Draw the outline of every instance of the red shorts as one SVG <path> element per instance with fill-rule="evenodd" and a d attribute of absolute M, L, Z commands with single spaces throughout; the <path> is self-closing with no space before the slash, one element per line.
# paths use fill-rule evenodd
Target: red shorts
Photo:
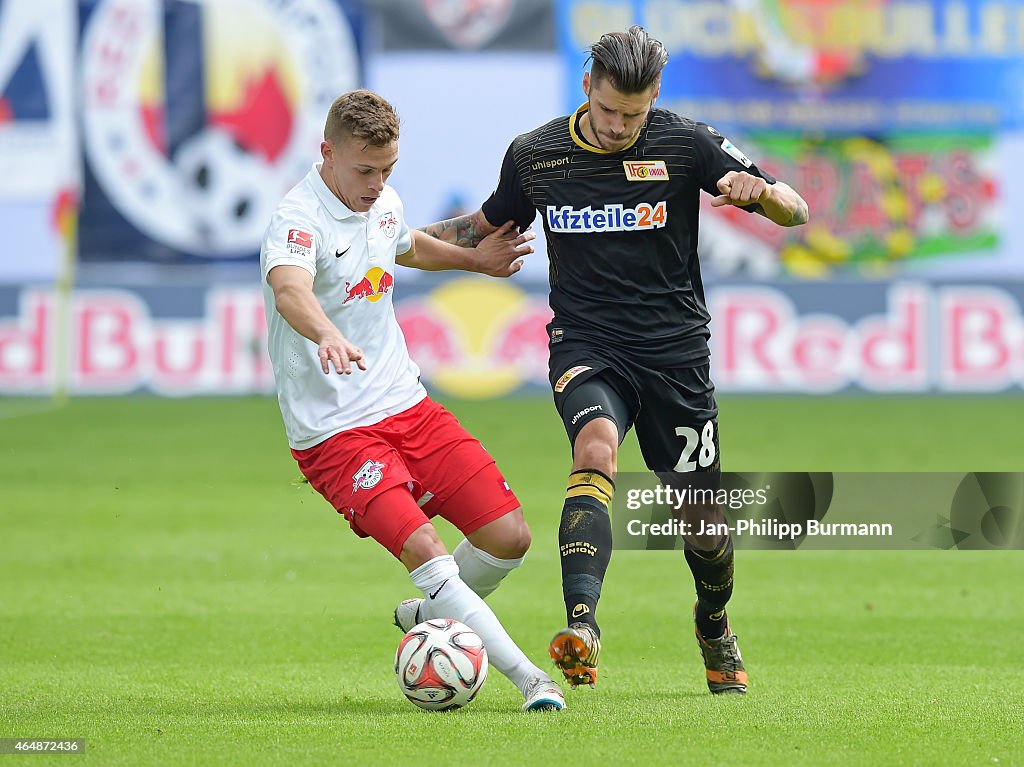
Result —
<path fill-rule="evenodd" d="M 407 410 L 371 426 L 348 429 L 306 450 L 291 450 L 304 476 L 349 522 L 353 530 L 362 537 L 371 536 L 397 557 L 410 534 L 434 516 L 442 516 L 466 535 L 521 506 L 489 454 L 446 409 L 428 397 Z M 415 503 L 375 506 L 369 516 L 366 509 L 372 500 L 387 490 L 402 485 L 407 486 Z"/>

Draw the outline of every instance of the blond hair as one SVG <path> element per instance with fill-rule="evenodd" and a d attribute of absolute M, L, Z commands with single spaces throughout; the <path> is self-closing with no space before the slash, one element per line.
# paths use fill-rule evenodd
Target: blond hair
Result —
<path fill-rule="evenodd" d="M 374 92 L 364 89 L 346 92 L 335 100 L 329 110 L 324 129 L 324 139 L 335 144 L 351 137 L 373 146 L 384 146 L 399 138 L 399 118 L 392 105 L 386 100 Z"/>

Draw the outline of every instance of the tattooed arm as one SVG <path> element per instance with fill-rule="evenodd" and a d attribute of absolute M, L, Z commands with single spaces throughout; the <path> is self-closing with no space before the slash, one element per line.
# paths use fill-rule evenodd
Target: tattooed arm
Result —
<path fill-rule="evenodd" d="M 479 273 L 495 277 L 508 277 L 519 271 L 523 263 L 522 258 L 535 250 L 529 243 L 537 235 L 532 231 L 520 232 L 513 221 L 508 221 L 500 227 L 493 227 L 488 224 L 489 233 L 481 237 L 475 247 L 461 246 L 456 233 L 459 226 L 452 223 L 472 217 L 464 216 L 414 231 L 410 250 L 397 256 L 396 261 L 403 266 L 431 271 L 454 269 Z M 444 231 L 450 232 L 454 241 L 446 241 L 443 236 L 427 234 L 432 227 L 448 227 Z M 468 242 L 471 235 L 465 235 L 463 239 Z"/>
<path fill-rule="evenodd" d="M 435 238 L 461 247 L 470 248 L 476 247 L 485 237 L 498 229 L 487 220 L 480 208 L 476 212 L 425 226 L 419 230 Z"/>
<path fill-rule="evenodd" d="M 808 205 L 792 187 L 778 181 L 771 185 L 761 177 L 743 172 L 729 171 L 718 181 L 717 186 L 721 194 L 712 200 L 711 205 L 716 208 L 725 205 L 749 206 L 752 202 L 758 205 L 754 210 L 780 226 L 797 226 L 808 222 Z"/>

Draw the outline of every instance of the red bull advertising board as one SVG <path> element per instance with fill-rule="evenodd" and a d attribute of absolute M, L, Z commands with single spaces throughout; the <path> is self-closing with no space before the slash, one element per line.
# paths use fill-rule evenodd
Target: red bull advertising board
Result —
<path fill-rule="evenodd" d="M 1024 386 L 1024 282 L 1003 283 L 900 281 L 784 284 L 720 283 L 710 287 L 712 369 L 721 392 L 784 393 L 880 392 L 933 393 L 1020 391 Z M 110 395 L 144 391 L 169 396 L 273 393 L 273 375 L 266 349 L 266 327 L 261 290 L 252 284 L 209 288 L 161 286 L 77 291 L 73 296 L 66 367 L 70 392 L 80 395 Z M 545 284 L 466 277 L 402 287 L 394 308 L 412 355 L 422 369 L 424 381 L 434 396 L 484 399 L 531 393 L 548 395 L 546 323 L 550 320 Z M 0 395 L 49 395 L 57 386 L 57 308 L 51 291 L 29 287 L 0 287 Z M 379 297 L 383 280 L 366 280 Z"/>

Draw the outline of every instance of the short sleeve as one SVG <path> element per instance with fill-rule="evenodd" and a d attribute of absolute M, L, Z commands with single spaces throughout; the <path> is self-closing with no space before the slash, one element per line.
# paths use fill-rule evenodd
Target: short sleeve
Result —
<path fill-rule="evenodd" d="M 316 265 L 318 242 L 318 235 L 311 216 L 297 208 L 279 208 L 274 214 L 264 236 L 261 252 L 262 277 L 265 281 L 269 273 L 275 266 L 290 265 L 302 267 L 315 277 L 317 272 Z"/>
<path fill-rule="evenodd" d="M 711 126 L 696 121 L 694 139 L 698 157 L 701 189 L 716 197 L 721 194 L 717 187 L 717 182 L 729 171 L 744 172 L 763 178 L 770 184 L 776 183 L 776 179 L 760 169 L 733 143 Z M 740 207 L 752 211 L 758 208 L 757 204 Z"/>
<path fill-rule="evenodd" d="M 504 157 L 496 189 L 482 205 L 483 214 L 491 225 L 498 227 L 513 219 L 522 231 L 532 225 L 537 213 L 531 201 L 525 192 L 514 158 L 515 141 L 509 147 Z"/>

